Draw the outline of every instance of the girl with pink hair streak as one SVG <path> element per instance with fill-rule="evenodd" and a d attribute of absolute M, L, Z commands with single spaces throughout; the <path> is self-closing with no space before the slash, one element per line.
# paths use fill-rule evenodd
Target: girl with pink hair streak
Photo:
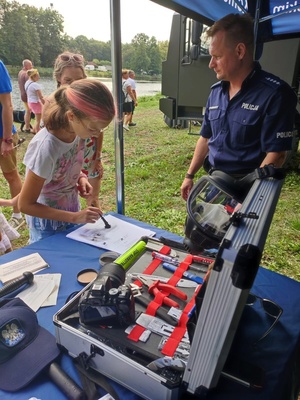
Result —
<path fill-rule="evenodd" d="M 43 115 L 44 126 L 29 144 L 24 159 L 24 163 L 26 167 L 26 177 L 19 198 L 19 204 L 21 211 L 25 213 L 30 232 L 30 243 L 34 242 L 79 224 L 96 222 L 102 213 L 99 207 L 90 206 L 80 211 L 79 194 L 86 199 L 92 195 L 92 187 L 89 183 L 86 175 L 81 171 L 84 154 L 85 139 L 99 136 L 114 118 L 115 114 L 115 104 L 111 93 L 107 87 L 98 80 L 94 79 L 83 79 L 74 82 L 67 86 L 62 86 L 51 95 L 51 100 L 45 109 Z"/>
<path fill-rule="evenodd" d="M 95 206 L 100 208 L 100 201 L 99 197 L 101 185 L 101 181 L 103 176 L 102 150 L 103 144 L 103 133 L 95 137 L 89 137 L 85 142 L 85 150 L 82 170 L 88 177 L 89 182 L 93 188 L 93 194 L 87 200 L 87 205 Z M 53 75 L 58 87 L 62 85 L 68 85 L 74 81 L 87 78 L 85 70 L 85 61 L 83 55 L 66 51 L 57 56 L 55 61 Z"/>

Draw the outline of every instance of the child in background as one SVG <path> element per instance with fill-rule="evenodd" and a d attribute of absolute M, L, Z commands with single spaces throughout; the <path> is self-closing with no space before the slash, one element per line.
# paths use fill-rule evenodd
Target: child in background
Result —
<path fill-rule="evenodd" d="M 42 92 L 42 86 L 36 82 L 40 79 L 40 77 L 37 69 L 31 69 L 26 72 L 29 78 L 25 83 L 25 90 L 27 95 L 28 101 L 28 106 L 30 110 L 35 114 L 35 124 L 31 133 L 36 134 L 40 129 L 42 110 L 42 106 L 45 102 Z"/>
<path fill-rule="evenodd" d="M 96 222 L 102 213 L 98 207 L 89 206 L 81 211 L 78 191 L 82 197 L 89 198 L 92 194 L 92 188 L 85 174 L 81 172 L 84 151 L 85 139 L 93 136 L 98 137 L 106 126 L 111 122 L 115 114 L 115 107 L 112 95 L 108 88 L 97 79 L 83 79 L 74 82 L 69 86 L 62 86 L 50 97 L 50 101 L 43 113 L 44 127 L 29 143 L 24 159 L 26 167 L 26 175 L 22 190 L 19 197 L 19 204 L 22 211 L 26 214 L 26 218 L 30 231 L 30 243 L 52 235 L 80 223 Z"/>
<path fill-rule="evenodd" d="M 20 234 L 9 224 L 4 215 L 0 210 L 0 255 L 7 253 L 12 251 L 12 248 L 11 241 L 16 239 L 20 237 Z M 18 199 L 18 195 L 12 199 L 0 199 L 0 206 L 4 206 L 4 207 L 8 206 L 12 207 L 17 204 Z"/>
<path fill-rule="evenodd" d="M 93 188 L 93 193 L 87 200 L 87 206 L 91 205 L 100 208 L 99 193 L 100 192 L 101 180 L 103 176 L 103 167 L 101 159 L 101 155 L 103 143 L 103 132 L 99 136 L 86 139 L 84 157 L 82 170 L 88 177 L 89 182 Z M 53 75 L 58 87 L 62 85 L 68 85 L 77 80 L 83 79 L 87 77 L 84 67 L 84 59 L 82 55 L 66 51 L 58 56 L 55 61 Z"/>

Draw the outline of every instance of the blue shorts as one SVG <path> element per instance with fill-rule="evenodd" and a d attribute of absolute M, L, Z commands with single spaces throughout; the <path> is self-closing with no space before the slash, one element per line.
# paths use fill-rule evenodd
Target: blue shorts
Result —
<path fill-rule="evenodd" d="M 68 229 L 72 228 L 76 226 L 76 224 L 69 223 L 65 223 L 57 229 L 53 229 L 53 226 L 51 225 L 52 221 L 50 219 L 47 223 L 45 229 L 42 230 L 41 227 L 40 222 L 38 218 L 34 218 L 34 227 L 30 227 L 29 230 L 29 244 L 31 244 L 40 240 L 51 236 L 56 234 L 57 233 L 62 232 Z"/>

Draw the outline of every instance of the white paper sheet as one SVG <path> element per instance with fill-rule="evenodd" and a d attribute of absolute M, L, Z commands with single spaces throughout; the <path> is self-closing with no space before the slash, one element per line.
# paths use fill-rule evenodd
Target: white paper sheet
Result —
<path fill-rule="evenodd" d="M 41 257 L 39 253 L 33 253 L 29 255 L 22 257 L 10 262 L 5 263 L 0 265 L 0 280 L 4 283 L 12 279 L 20 277 L 23 273 L 27 271 L 32 273 L 49 267 L 46 261 Z"/>
<path fill-rule="evenodd" d="M 34 275 L 34 283 L 24 290 L 19 293 L 16 297 L 21 299 L 36 312 L 40 307 L 43 307 L 56 305 L 57 299 L 61 278 L 61 274 L 59 272 L 54 274 L 50 274 Z"/>
<path fill-rule="evenodd" d="M 112 251 L 116 251 L 117 253 L 122 254 L 126 251 L 144 236 L 154 236 L 155 232 L 148 229 L 142 228 L 122 220 L 111 215 L 107 215 L 105 218 L 111 226 L 112 228 L 106 229 L 102 220 L 100 219 L 95 223 L 88 223 L 67 235 L 68 238 L 89 244 L 101 248 Z"/>
<path fill-rule="evenodd" d="M 45 307 L 52 306 L 57 304 L 57 299 L 61 278 L 61 274 L 59 273 L 55 273 L 53 274 L 47 274 L 37 275 L 35 276 L 35 280 L 40 280 L 45 279 L 48 281 L 53 281 L 55 286 L 50 294 L 40 307 Z"/>

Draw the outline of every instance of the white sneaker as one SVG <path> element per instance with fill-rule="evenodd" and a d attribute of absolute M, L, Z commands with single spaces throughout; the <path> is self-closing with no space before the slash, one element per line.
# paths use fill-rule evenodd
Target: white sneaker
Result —
<path fill-rule="evenodd" d="M 123 129 L 127 130 L 125 131 L 130 131 L 129 126 L 127 125 L 123 125 Z"/>
<path fill-rule="evenodd" d="M 25 220 L 22 216 L 21 218 L 11 217 L 11 220 L 10 218 L 9 223 L 11 226 L 12 227 L 17 230 L 22 227 L 25 223 Z"/>
<path fill-rule="evenodd" d="M 0 232 L 6 236 L 10 240 L 14 240 L 20 237 L 20 235 L 17 231 L 13 226 L 9 224 L 4 215 L 1 211 L 0 213 Z"/>

